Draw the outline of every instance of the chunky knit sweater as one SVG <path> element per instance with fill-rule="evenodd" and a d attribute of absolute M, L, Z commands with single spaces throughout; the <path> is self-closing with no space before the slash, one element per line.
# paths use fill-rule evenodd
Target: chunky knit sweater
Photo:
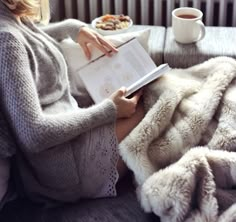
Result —
<path fill-rule="evenodd" d="M 49 155 L 58 159 L 64 158 L 66 164 L 74 167 L 74 163 L 71 163 L 71 149 L 65 149 L 60 153 L 55 147 L 61 147 L 61 143 L 68 146 L 69 142 L 78 136 L 82 138 L 85 132 L 108 123 L 114 123 L 116 118 L 116 110 L 113 102 L 108 98 L 101 103 L 87 108 L 79 108 L 75 100 L 70 93 L 69 82 L 67 74 L 67 66 L 58 46 L 58 41 L 70 36 L 74 41 L 82 24 L 76 20 L 66 20 L 60 23 L 40 29 L 26 19 L 21 22 L 17 21 L 0 0 L 0 104 L 2 111 L 6 117 L 9 125 L 17 142 L 19 150 L 23 155 L 19 158 L 20 165 L 24 165 L 25 174 L 28 172 L 34 172 L 37 179 L 37 174 L 42 173 L 40 167 L 43 166 Z M 57 194 L 55 191 L 56 187 L 55 183 L 61 183 L 60 179 L 55 181 L 56 174 L 61 172 L 55 172 L 57 162 L 55 160 L 48 169 L 48 175 L 52 174 L 52 185 L 47 179 L 47 188 L 40 189 L 43 195 L 56 198 Z M 23 175 L 28 184 L 24 184 L 28 190 L 29 188 L 37 185 L 32 183 L 30 175 Z M 66 194 L 65 199 L 70 200 Z M 41 184 L 42 188 L 46 184 Z M 63 200 L 63 195 L 61 195 L 61 200 Z M 70 185 L 74 185 L 71 181 Z"/>

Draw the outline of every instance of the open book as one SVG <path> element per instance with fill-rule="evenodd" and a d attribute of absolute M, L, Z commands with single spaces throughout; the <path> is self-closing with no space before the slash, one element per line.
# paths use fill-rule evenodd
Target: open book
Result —
<path fill-rule="evenodd" d="M 91 96 L 95 103 L 99 103 L 105 98 L 109 97 L 115 91 L 123 86 L 127 88 L 126 96 L 130 95 L 136 91 L 159 77 L 169 70 L 170 68 L 168 64 L 163 64 L 157 67 L 149 55 L 141 45 L 137 39 L 133 39 L 119 46 L 119 52 L 110 57 L 103 55 L 91 61 L 90 63 L 78 70 L 80 76 L 87 90 Z"/>

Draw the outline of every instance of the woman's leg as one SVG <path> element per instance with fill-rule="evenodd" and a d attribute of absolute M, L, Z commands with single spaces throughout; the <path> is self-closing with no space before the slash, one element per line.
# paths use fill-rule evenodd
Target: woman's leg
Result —
<path fill-rule="evenodd" d="M 118 119 L 116 123 L 116 133 L 118 140 L 119 144 L 136 126 L 137 126 L 143 118 L 144 116 L 145 115 L 142 101 L 141 100 L 137 106 L 136 112 L 134 113 L 132 117 L 128 118 Z"/>
<path fill-rule="evenodd" d="M 116 133 L 118 140 L 119 143 L 134 129 L 143 118 L 144 116 L 145 115 L 142 101 L 140 101 L 137 107 L 137 109 L 135 113 L 132 117 L 129 118 L 119 119 L 116 124 Z M 128 171 L 128 168 L 120 156 L 120 158 L 117 164 L 117 168 L 119 175 L 119 179 L 123 177 Z"/>

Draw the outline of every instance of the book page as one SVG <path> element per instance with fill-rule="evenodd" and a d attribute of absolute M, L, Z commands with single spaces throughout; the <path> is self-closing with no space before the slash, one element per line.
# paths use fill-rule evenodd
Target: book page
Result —
<path fill-rule="evenodd" d="M 119 52 L 115 54 L 111 57 L 103 56 L 98 59 L 93 61 L 86 66 L 79 70 L 79 74 L 87 89 L 94 101 L 97 103 L 110 96 L 116 90 L 123 86 L 128 87 L 134 83 L 146 74 L 151 72 L 156 66 L 152 59 L 151 59 L 149 55 L 136 39 L 130 41 L 123 45 L 119 48 Z"/>
<path fill-rule="evenodd" d="M 170 70 L 170 68 L 168 64 L 163 64 L 159 66 L 155 68 L 155 69 L 148 73 L 140 79 L 138 80 L 127 88 L 126 96 L 128 96 L 130 95 L 139 89 L 155 80 L 156 79 L 158 78 L 166 72 Z"/>

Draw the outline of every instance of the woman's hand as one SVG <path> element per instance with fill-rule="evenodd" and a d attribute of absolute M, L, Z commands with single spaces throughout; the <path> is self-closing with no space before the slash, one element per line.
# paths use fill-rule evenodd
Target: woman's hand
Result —
<path fill-rule="evenodd" d="M 119 51 L 111 44 L 111 43 L 104 39 L 101 35 L 89 28 L 85 26 L 86 27 L 81 27 L 80 32 L 79 30 L 78 40 L 77 40 L 80 45 L 82 48 L 87 58 L 90 59 L 91 57 L 91 53 L 88 46 L 90 44 L 94 46 L 103 52 L 105 55 L 110 56 L 111 56 L 111 53 L 115 53 Z"/>
<path fill-rule="evenodd" d="M 126 89 L 125 87 L 122 87 L 111 95 L 110 98 L 112 99 L 116 106 L 117 110 L 117 118 L 121 118 L 130 117 L 136 112 L 136 108 L 139 100 L 142 94 L 142 90 L 138 91 L 132 98 L 127 98 L 125 97 Z"/>

